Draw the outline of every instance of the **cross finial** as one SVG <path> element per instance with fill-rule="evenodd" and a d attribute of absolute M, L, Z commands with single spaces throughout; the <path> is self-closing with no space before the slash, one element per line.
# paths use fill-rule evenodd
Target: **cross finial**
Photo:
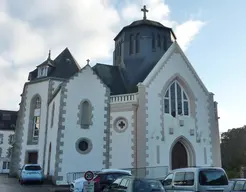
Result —
<path fill-rule="evenodd" d="M 90 60 L 89 59 L 85 60 L 87 61 L 87 65 L 89 65 Z"/>
<path fill-rule="evenodd" d="M 146 5 L 145 4 L 141 10 L 143 13 L 143 20 L 146 20 L 146 13 L 149 11 L 146 9 Z"/>
<path fill-rule="evenodd" d="M 49 50 L 48 57 L 49 60 L 51 57 L 51 50 Z"/>

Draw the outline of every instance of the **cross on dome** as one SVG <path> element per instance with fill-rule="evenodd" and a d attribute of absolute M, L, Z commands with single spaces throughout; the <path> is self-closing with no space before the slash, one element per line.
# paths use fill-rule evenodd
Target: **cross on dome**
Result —
<path fill-rule="evenodd" d="M 86 60 L 88 65 L 89 65 L 90 60 L 88 59 Z"/>
<path fill-rule="evenodd" d="M 146 20 L 147 19 L 146 14 L 148 11 L 146 8 L 146 6 L 145 4 L 141 10 L 143 13 L 143 20 Z"/>

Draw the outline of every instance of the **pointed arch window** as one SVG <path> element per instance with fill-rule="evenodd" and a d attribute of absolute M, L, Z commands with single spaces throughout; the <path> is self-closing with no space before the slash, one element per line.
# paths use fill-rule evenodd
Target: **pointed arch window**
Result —
<path fill-rule="evenodd" d="M 137 33 L 136 38 L 136 48 L 135 46 L 136 50 L 136 53 L 139 53 L 140 51 L 140 37 L 139 33 Z"/>
<path fill-rule="evenodd" d="M 161 38 L 159 34 L 158 33 L 157 41 L 157 45 L 160 49 L 161 47 Z"/>
<path fill-rule="evenodd" d="M 55 103 L 53 103 L 52 108 L 52 113 L 51 122 L 51 126 L 52 128 L 54 123 L 54 119 L 55 107 Z"/>
<path fill-rule="evenodd" d="M 129 50 L 129 54 L 133 54 L 133 44 L 134 46 L 133 42 L 133 38 L 134 40 L 133 35 L 130 35 L 130 38 L 129 47 L 130 45 Z"/>
<path fill-rule="evenodd" d="M 35 100 L 35 109 L 40 109 L 41 107 L 41 102 L 40 97 L 37 96 Z"/>
<path fill-rule="evenodd" d="M 152 33 L 152 49 L 155 49 L 156 47 L 156 40 L 155 35 L 156 34 Z"/>
<path fill-rule="evenodd" d="M 163 36 L 163 48 L 165 51 L 167 47 L 167 43 L 166 38 L 167 37 Z"/>
<path fill-rule="evenodd" d="M 183 115 L 188 116 L 189 114 L 189 101 L 187 95 L 185 91 L 180 85 L 178 82 L 179 81 L 174 81 L 169 87 L 166 92 L 165 94 L 164 101 L 164 109 L 165 113 L 171 114 L 174 118 L 175 117 L 178 115 Z"/>
<path fill-rule="evenodd" d="M 37 144 L 38 142 L 40 127 L 40 122 L 41 110 L 41 106 L 42 104 L 40 95 L 36 94 L 32 99 L 30 105 L 30 118 L 28 129 L 29 129 L 28 134 L 27 144 L 30 145 Z"/>
<path fill-rule="evenodd" d="M 91 103 L 87 100 L 86 100 L 82 102 L 80 106 L 80 124 L 81 128 L 88 128 L 92 123 L 92 107 Z"/>

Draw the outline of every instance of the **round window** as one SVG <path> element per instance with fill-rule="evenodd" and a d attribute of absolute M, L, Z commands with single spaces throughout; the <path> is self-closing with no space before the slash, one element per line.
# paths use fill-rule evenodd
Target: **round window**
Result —
<path fill-rule="evenodd" d="M 82 154 L 86 154 L 90 152 L 92 149 L 92 141 L 91 143 L 90 139 L 86 138 L 82 138 L 78 139 L 75 145 L 77 151 Z"/>
<path fill-rule="evenodd" d="M 83 140 L 79 142 L 79 144 L 78 148 L 82 151 L 86 151 L 88 149 L 89 145 L 87 141 Z"/>
<path fill-rule="evenodd" d="M 128 122 L 127 122 L 126 118 L 122 117 L 117 118 L 114 122 L 114 127 L 115 131 L 120 133 L 125 131 L 126 130 L 128 126 Z"/>

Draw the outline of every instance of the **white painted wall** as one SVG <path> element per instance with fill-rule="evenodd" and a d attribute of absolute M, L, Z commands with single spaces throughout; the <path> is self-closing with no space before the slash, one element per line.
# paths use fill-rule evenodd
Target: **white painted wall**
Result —
<path fill-rule="evenodd" d="M 63 159 L 61 166 L 61 172 L 58 173 L 58 176 L 63 176 L 65 185 L 66 181 L 66 174 L 70 172 L 81 172 L 89 170 L 100 170 L 104 168 L 103 161 L 104 160 L 103 153 L 105 151 L 103 147 L 104 143 L 104 131 L 108 127 L 103 124 L 106 120 L 105 115 L 106 115 L 105 108 L 108 104 L 105 104 L 105 97 L 106 89 L 97 78 L 97 76 L 93 74 L 91 67 L 85 67 L 79 74 L 69 81 L 66 87 L 68 95 L 66 100 L 66 108 L 65 106 L 66 114 L 62 116 L 64 117 L 66 121 L 63 125 L 65 125 L 64 137 L 60 140 L 64 142 L 63 151 L 63 155 L 59 156 Z M 77 124 L 79 111 L 78 107 L 80 102 L 85 99 L 89 99 L 92 104 L 94 108 L 92 122 L 93 120 L 93 125 L 90 126 L 89 129 L 83 129 Z M 75 146 L 76 141 L 81 137 L 85 137 L 91 139 L 93 147 L 90 153 L 83 155 L 77 152 Z M 59 182 L 60 185 L 62 182 Z"/>
<path fill-rule="evenodd" d="M 204 146 L 207 150 L 207 166 L 212 164 L 210 149 L 211 148 L 209 134 L 210 134 L 209 125 L 208 108 L 207 95 L 203 91 L 201 87 L 198 83 L 194 76 L 188 68 L 184 60 L 179 53 L 174 53 L 162 69 L 154 80 L 147 89 L 147 95 L 148 103 L 147 112 L 148 116 L 147 121 L 148 123 L 147 127 L 149 140 L 148 141 L 149 148 L 148 152 L 149 156 L 147 160 L 149 162 L 149 166 L 170 166 L 169 158 L 170 152 L 170 148 L 172 144 L 177 137 L 182 136 L 186 137 L 192 144 L 195 150 L 196 156 L 196 165 L 204 165 Z M 187 117 L 182 117 L 184 120 L 184 126 L 182 127 L 178 126 L 179 121 L 174 119 L 170 114 L 164 114 L 165 141 L 161 141 L 161 139 L 155 139 L 158 135 L 160 138 L 161 124 L 161 109 L 160 100 L 162 100 L 159 95 L 165 83 L 176 73 L 179 73 L 186 81 L 189 85 L 195 95 L 197 99 L 197 107 L 196 111 L 197 125 L 199 130 L 202 130 L 203 134 L 201 143 L 196 143 L 196 136 L 190 136 L 189 132 L 190 128 L 195 130 L 195 119 L 189 116 Z M 160 162 L 158 165 L 156 160 L 157 154 L 156 145 L 160 145 Z M 172 135 L 169 134 L 169 129 L 170 127 L 174 128 L 174 134 Z M 207 139 L 205 143 L 203 142 L 203 138 Z"/>
<path fill-rule="evenodd" d="M 44 174 L 47 175 L 48 169 L 48 164 L 49 148 L 50 142 L 51 144 L 51 148 L 50 167 L 50 176 L 54 176 L 55 166 L 56 147 L 57 145 L 57 137 L 58 125 L 59 117 L 60 101 L 61 93 L 59 90 L 59 92 L 49 105 L 49 113 L 48 122 L 47 139 L 47 143 L 45 151 L 46 155 L 45 162 Z M 55 103 L 54 122 L 52 128 L 51 125 L 52 111 L 53 103 Z"/>
<path fill-rule="evenodd" d="M 132 148 L 133 145 L 132 140 L 134 136 L 132 133 L 133 129 L 132 124 L 134 120 L 132 118 L 134 111 L 123 111 L 119 112 L 111 112 L 111 122 L 110 120 L 111 128 L 111 138 L 112 142 L 109 147 L 112 147 L 111 155 L 112 157 L 110 161 L 112 164 L 111 168 L 132 168 L 132 165 L 133 159 L 132 155 L 134 152 Z M 116 131 L 115 130 L 115 126 L 114 128 L 115 120 L 119 117 L 124 117 L 128 122 L 128 127 L 125 131 L 120 133 Z M 122 160 L 123 155 L 124 156 L 124 160 Z"/>
<path fill-rule="evenodd" d="M 55 92 L 58 87 L 62 82 L 63 81 L 56 80 L 52 80 L 51 84 L 52 82 L 52 88 L 53 90 L 52 89 L 52 94 Z"/>
<path fill-rule="evenodd" d="M 7 158 L 8 147 L 9 148 L 13 146 L 9 144 L 9 137 L 10 135 L 14 135 L 14 131 L 6 130 L 0 130 L 0 134 L 3 134 L 3 144 L 0 144 L 0 148 L 2 148 L 2 153 L 0 159 L 0 173 L 8 173 L 9 171 L 9 169 L 3 169 L 3 162 L 10 162 L 10 160 L 11 159 Z"/>
<path fill-rule="evenodd" d="M 38 152 L 38 162 L 42 167 L 43 161 L 44 144 L 45 138 L 45 128 L 46 122 L 47 108 L 48 90 L 49 80 L 46 81 L 38 82 L 34 84 L 30 84 L 26 86 L 27 91 L 26 96 L 26 109 L 25 113 L 24 124 L 23 123 L 24 128 L 23 141 L 21 151 L 21 158 L 20 167 L 23 166 L 25 158 L 25 152 L 29 150 L 37 150 Z M 31 99 L 37 94 L 39 94 L 41 98 L 41 109 L 40 124 L 39 141 L 38 145 L 27 145 L 28 129 L 28 127 L 29 119 Z"/>

